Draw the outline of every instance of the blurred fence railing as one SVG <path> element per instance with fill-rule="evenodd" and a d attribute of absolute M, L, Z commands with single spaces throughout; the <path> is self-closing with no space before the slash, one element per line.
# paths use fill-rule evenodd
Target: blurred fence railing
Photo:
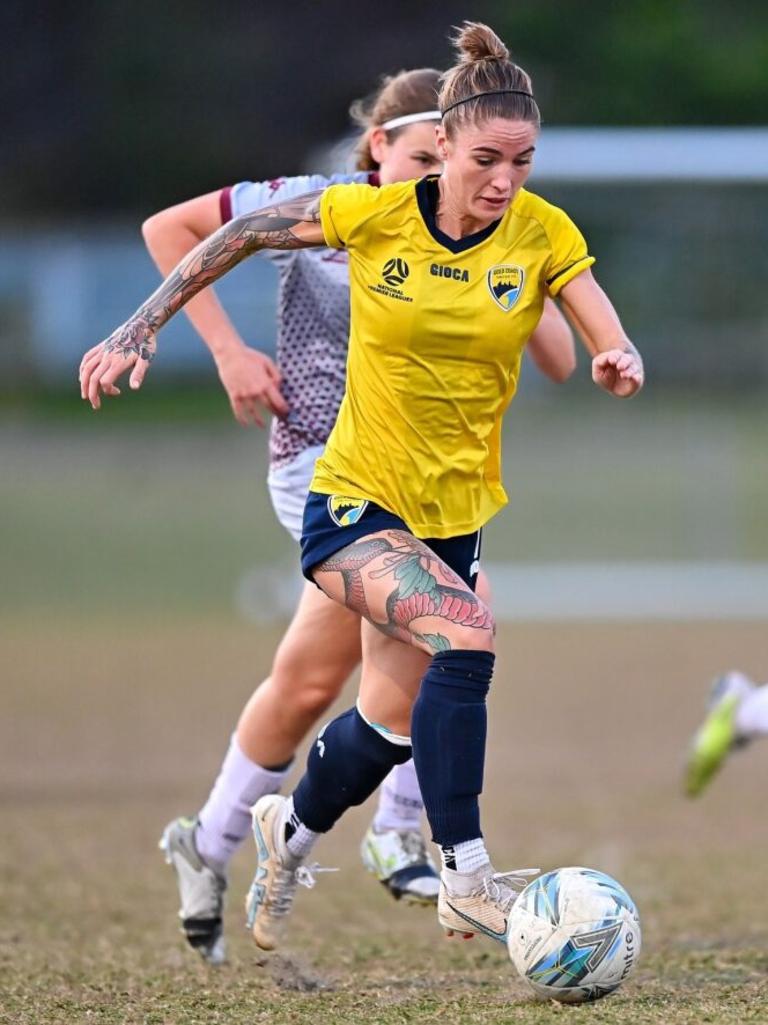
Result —
<path fill-rule="evenodd" d="M 91 222 L 74 228 L 5 231 L 0 242 L 0 370 L 7 386 L 16 382 L 56 386 L 74 378 L 82 353 L 118 326 L 159 283 L 159 276 L 142 243 L 137 224 L 103 227 Z M 237 268 L 220 283 L 217 290 L 227 310 L 248 341 L 269 350 L 274 346 L 276 273 L 267 261 L 254 259 Z M 200 375 L 210 371 L 212 360 L 184 316 L 178 316 L 162 333 L 162 353 L 152 375 Z"/>

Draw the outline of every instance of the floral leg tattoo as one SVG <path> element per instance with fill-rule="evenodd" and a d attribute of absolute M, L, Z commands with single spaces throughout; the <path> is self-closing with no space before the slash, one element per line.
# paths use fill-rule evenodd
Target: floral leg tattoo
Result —
<path fill-rule="evenodd" d="M 428 616 L 441 618 L 451 623 L 483 629 L 492 629 L 493 621 L 491 615 L 459 576 L 443 564 L 443 574 L 452 580 L 452 585 L 439 582 L 433 566 L 441 560 L 424 544 L 404 531 L 388 531 L 388 537 L 365 538 L 348 546 L 322 563 L 321 570 L 341 572 L 345 589 L 345 604 L 388 634 L 406 642 L 421 641 L 433 652 L 450 650 L 450 640 L 440 632 L 424 634 L 412 629 L 411 624 L 414 620 Z M 363 574 L 365 567 L 383 555 L 383 566 L 370 572 L 370 579 L 379 579 L 389 575 L 394 577 L 396 585 L 386 599 L 386 619 L 383 623 L 373 619 L 365 596 Z"/>

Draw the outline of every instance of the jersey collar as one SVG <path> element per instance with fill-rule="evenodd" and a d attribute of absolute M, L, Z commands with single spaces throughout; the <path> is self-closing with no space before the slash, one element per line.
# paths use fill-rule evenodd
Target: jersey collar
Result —
<path fill-rule="evenodd" d="M 461 253 L 481 243 L 492 234 L 501 222 L 501 218 L 492 222 L 487 226 L 479 231 L 459 239 L 453 239 L 442 231 L 438 226 L 436 220 L 439 196 L 438 176 L 427 176 L 416 183 L 416 194 L 418 206 L 423 220 L 430 234 L 436 242 L 453 253 Z"/>

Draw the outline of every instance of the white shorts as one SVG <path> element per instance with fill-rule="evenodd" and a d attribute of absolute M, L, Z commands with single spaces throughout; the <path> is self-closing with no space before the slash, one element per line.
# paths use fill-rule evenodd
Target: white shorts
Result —
<path fill-rule="evenodd" d="M 298 543 L 301 539 L 304 508 L 314 472 L 315 462 L 324 450 L 324 446 L 313 446 L 303 452 L 290 463 L 277 469 L 270 468 L 267 479 L 271 500 L 278 520 L 281 524 Z"/>

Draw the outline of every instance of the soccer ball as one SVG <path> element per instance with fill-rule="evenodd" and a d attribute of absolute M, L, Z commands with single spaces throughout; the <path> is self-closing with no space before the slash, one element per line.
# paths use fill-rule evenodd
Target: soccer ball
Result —
<path fill-rule="evenodd" d="M 546 873 L 529 884 L 515 901 L 508 922 L 508 948 L 512 963 L 538 998 L 574 1003 L 596 1000 L 613 992 L 631 973 L 641 949 L 641 932 L 637 908 L 625 889 L 611 877 L 599 871 L 581 867 L 568 867 Z"/>

